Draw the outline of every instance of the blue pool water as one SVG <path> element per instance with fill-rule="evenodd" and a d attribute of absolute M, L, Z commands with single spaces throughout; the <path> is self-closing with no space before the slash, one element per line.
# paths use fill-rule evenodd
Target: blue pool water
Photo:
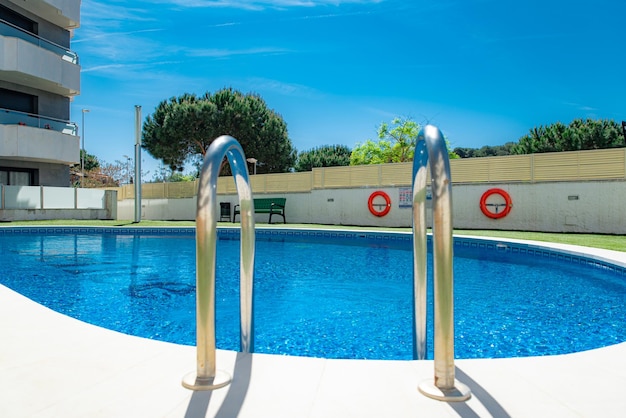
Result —
<path fill-rule="evenodd" d="M 410 359 L 412 354 L 411 312 L 412 266 L 410 236 L 342 234 L 330 240 L 316 239 L 314 232 L 304 237 L 277 235 L 258 236 L 255 276 L 255 352 L 333 358 L 386 359 Z M 581 351 L 626 341 L 626 276 L 623 268 L 606 267 L 580 257 L 564 256 L 521 245 L 511 247 L 481 244 L 468 239 L 455 241 L 455 353 L 457 358 L 487 358 L 558 354 Z M 195 241 L 193 233 L 124 234 L 110 233 L 53 233 L 0 233 L 1 270 L 0 283 L 52 309 L 90 323 L 134 335 L 195 346 Z M 239 244 L 233 231 L 221 231 L 217 259 L 217 348 L 237 350 L 239 346 Z M 429 355 L 432 359 L 432 339 L 429 335 Z M 432 321 L 432 305 L 428 316 Z"/>

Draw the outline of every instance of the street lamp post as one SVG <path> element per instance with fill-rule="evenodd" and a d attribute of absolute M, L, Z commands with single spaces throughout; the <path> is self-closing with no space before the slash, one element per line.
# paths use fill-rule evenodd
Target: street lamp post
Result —
<path fill-rule="evenodd" d="M 84 176 L 85 160 L 84 162 L 85 156 L 85 113 L 89 113 L 91 111 L 88 109 L 83 108 L 81 111 L 82 111 L 82 120 L 81 127 L 82 131 L 81 136 L 81 177 L 80 184 L 82 188 L 83 186 Z"/>
<path fill-rule="evenodd" d="M 254 164 L 253 174 L 256 175 L 257 167 L 258 160 L 254 158 L 250 157 L 252 158 L 247 158 L 246 161 L 250 163 Z"/>

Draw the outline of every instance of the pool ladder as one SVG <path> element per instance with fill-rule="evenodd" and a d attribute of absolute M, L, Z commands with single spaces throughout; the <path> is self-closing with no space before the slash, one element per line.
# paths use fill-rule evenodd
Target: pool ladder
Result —
<path fill-rule="evenodd" d="M 196 228 L 196 317 L 197 363 L 196 371 L 191 372 L 184 376 L 182 383 L 184 387 L 194 390 L 214 390 L 228 385 L 232 379 L 229 373 L 216 369 L 215 314 L 215 290 L 217 227 L 217 180 L 226 156 L 233 174 L 239 199 L 241 220 L 240 255 L 240 351 L 246 353 L 253 352 L 253 285 L 255 250 L 255 226 L 253 212 L 253 199 L 245 156 L 240 144 L 231 136 L 221 136 L 212 142 L 206 154 L 200 175 L 197 197 Z"/>
<path fill-rule="evenodd" d="M 426 396 L 443 401 L 463 401 L 469 399 L 471 393 L 468 387 L 455 379 L 454 352 L 453 271 L 452 186 L 448 153 L 444 137 L 439 129 L 431 125 L 427 125 L 419 132 L 415 150 L 413 166 L 413 267 L 414 288 L 413 292 L 414 314 L 414 359 L 425 359 L 426 348 L 427 276 L 427 228 L 426 224 L 427 168 L 430 162 L 432 193 L 433 232 L 434 322 L 434 378 L 421 383 L 417 389 Z"/>
<path fill-rule="evenodd" d="M 427 261 L 426 207 L 427 181 L 427 168 L 430 160 L 433 212 L 434 306 L 434 379 L 421 383 L 417 389 L 426 396 L 445 401 L 463 401 L 472 396 L 469 387 L 455 380 L 454 355 L 452 204 L 450 167 L 446 144 L 442 134 L 438 128 L 428 125 L 419 133 L 415 151 L 413 170 L 413 199 L 414 353 L 415 359 L 425 359 L 426 349 Z M 197 199 L 196 230 L 196 292 L 197 366 L 196 371 L 188 373 L 183 379 L 182 386 L 194 390 L 214 390 L 228 385 L 232 378 L 227 372 L 216 369 L 215 321 L 215 277 L 217 234 L 217 179 L 225 157 L 228 158 L 235 181 L 241 210 L 240 297 L 240 343 L 242 353 L 253 352 L 253 286 L 255 247 L 253 200 L 245 156 L 240 144 L 231 136 L 221 136 L 212 143 L 207 152 L 200 175 Z"/>

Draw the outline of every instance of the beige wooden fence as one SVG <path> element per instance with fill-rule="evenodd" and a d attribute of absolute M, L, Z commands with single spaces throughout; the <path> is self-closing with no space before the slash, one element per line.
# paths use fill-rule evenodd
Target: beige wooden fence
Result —
<path fill-rule="evenodd" d="M 487 183 L 529 183 L 555 181 L 626 180 L 626 148 L 521 155 L 450 160 L 453 183 L 458 184 Z M 389 164 L 320 168 L 316 168 L 310 172 L 255 175 L 250 176 L 253 193 L 283 193 L 306 192 L 317 189 L 354 188 L 392 186 L 411 186 L 412 163 Z M 174 183 L 142 183 L 142 198 L 147 199 L 172 198 L 187 198 L 195 196 L 197 189 L 197 182 L 178 182 Z M 232 177 L 219 177 L 217 189 L 217 194 L 232 194 L 237 192 Z M 118 188 L 118 200 L 134 199 L 134 184 Z"/>

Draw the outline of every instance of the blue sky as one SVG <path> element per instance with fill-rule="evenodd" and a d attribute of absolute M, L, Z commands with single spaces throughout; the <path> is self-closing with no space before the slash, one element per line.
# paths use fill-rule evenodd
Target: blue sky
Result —
<path fill-rule="evenodd" d="M 85 149 L 107 163 L 133 156 L 135 105 L 141 105 L 144 120 L 161 101 L 187 92 L 201 94 L 227 87 L 258 94 L 285 120 L 294 146 L 301 152 L 327 143 L 351 146 L 375 137 L 377 125 L 400 115 L 439 126 L 454 147 L 478 147 L 516 141 L 533 127 L 580 118 L 626 120 L 626 3 L 622 0 L 527 0 L 523 1 L 489 0 L 432 1 L 418 0 L 201 0 L 108 1 L 82 0 L 81 23 L 72 40 L 72 49 L 79 54 L 82 68 L 81 93 L 72 103 L 72 120 L 81 124 L 81 108 L 91 110 L 85 116 Z M 150 171 L 145 180 L 150 180 L 160 165 L 143 150 L 143 168 Z"/>

